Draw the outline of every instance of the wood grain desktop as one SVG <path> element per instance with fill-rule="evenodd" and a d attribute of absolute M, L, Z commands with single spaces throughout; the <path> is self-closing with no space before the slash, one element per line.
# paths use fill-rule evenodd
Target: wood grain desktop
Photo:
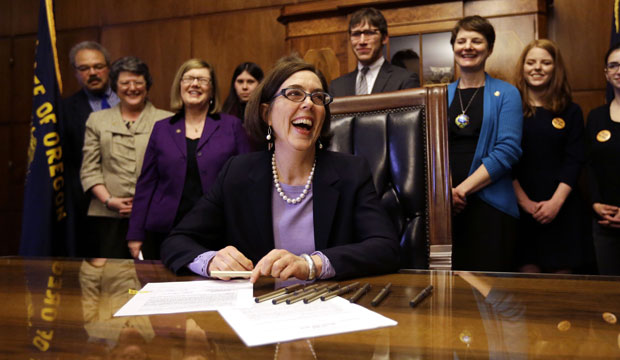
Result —
<path fill-rule="evenodd" d="M 112 318 L 112 314 L 147 282 L 200 280 L 198 276 L 175 276 L 158 262 L 108 259 L 91 262 L 67 259 L 28 259 L 13 257 L 0 259 L 2 278 L 0 282 L 0 358 L 13 359 L 29 358 L 80 359 L 88 357 L 105 359 L 133 352 L 151 359 L 182 359 L 193 354 L 209 359 L 306 359 L 369 359 L 377 357 L 395 359 L 492 359 L 496 358 L 577 359 L 620 359 L 620 277 L 509 274 L 442 271 L 406 271 L 396 274 L 339 281 L 341 286 L 357 281 L 371 284 L 370 291 L 357 303 L 399 322 L 395 327 L 315 338 L 287 343 L 247 348 L 217 312 Z M 254 289 L 254 297 L 274 291 L 274 279 L 260 278 Z M 371 307 L 370 302 L 387 283 L 392 283 L 390 295 L 377 307 Z M 433 285 L 433 293 L 413 309 L 408 302 L 429 285 Z"/>

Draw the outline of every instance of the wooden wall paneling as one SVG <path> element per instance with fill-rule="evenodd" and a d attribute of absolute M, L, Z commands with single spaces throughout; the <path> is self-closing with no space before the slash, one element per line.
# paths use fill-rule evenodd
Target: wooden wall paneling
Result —
<path fill-rule="evenodd" d="M 287 54 L 287 47 L 285 41 L 285 27 L 276 21 L 280 13 L 279 8 L 265 8 L 202 16 L 193 18 L 191 30 L 192 56 L 202 58 L 206 60 L 215 67 L 218 80 L 218 91 L 220 100 L 224 100 L 228 94 L 232 74 L 236 66 L 242 62 L 249 61 L 257 63 L 265 73 L 271 69 L 276 60 Z"/>
<path fill-rule="evenodd" d="M 153 79 L 153 85 L 149 93 L 149 98 L 157 108 L 169 109 L 169 97 L 171 84 L 178 66 L 191 57 L 190 44 L 191 35 L 190 30 L 190 19 L 181 20 L 161 21 L 109 27 L 104 27 L 101 36 L 101 42 L 109 51 L 113 59 L 131 55 L 139 57 L 148 65 Z"/>
<path fill-rule="evenodd" d="M 485 17 L 489 17 L 511 15 L 535 13 L 540 11 L 544 12 L 546 7 L 546 0 L 477 0 L 473 1 L 463 1 L 464 5 L 464 11 L 463 16 L 478 15 Z"/>
<path fill-rule="evenodd" d="M 99 27 L 94 27 L 92 28 L 86 28 L 75 30 L 67 30 L 57 32 L 57 50 L 59 61 L 59 65 L 61 76 L 63 83 L 63 97 L 68 97 L 81 88 L 75 76 L 74 70 L 70 63 L 69 54 L 70 49 L 76 44 L 82 41 L 90 40 L 95 41 L 99 41 L 100 35 Z M 111 59 L 113 62 L 114 58 Z"/>
<path fill-rule="evenodd" d="M 15 123 L 10 125 L 9 140 L 10 149 L 9 153 L 11 164 L 9 175 L 9 192 L 8 197 L 9 205 L 8 209 L 19 210 L 23 209 L 23 196 L 27 166 L 27 151 L 30 139 L 30 122 Z"/>
<path fill-rule="evenodd" d="M 102 2 L 98 1 L 70 0 L 55 0 L 55 18 L 57 31 L 65 29 L 73 29 L 97 26 L 101 25 L 102 8 L 107 1 Z M 130 4 L 134 2 L 126 2 Z"/>
<path fill-rule="evenodd" d="M 536 39 L 540 39 L 549 38 L 548 31 L 548 18 L 546 14 L 536 14 L 535 16 L 536 20 L 535 33 L 535 37 Z"/>
<path fill-rule="evenodd" d="M 0 256 L 7 255 L 16 255 L 19 247 L 19 241 L 21 230 L 21 220 L 23 205 L 23 199 L 26 170 L 26 163 L 30 124 L 21 122 L 23 123 L 6 123 L 0 125 L 0 141 L 3 142 L 1 159 L 3 167 L 8 170 L 0 181 L 0 218 L 0 227 L 3 232 L 3 240 L 0 246 Z M 5 144 L 8 151 L 5 152 L 5 148 Z"/>
<path fill-rule="evenodd" d="M 567 75 L 573 91 L 592 90 L 601 90 L 605 88 L 606 84 L 603 72 L 604 64 L 604 56 L 609 47 L 613 6 L 614 0 L 592 0 L 585 3 L 579 0 L 554 0 L 549 27 L 550 31 L 550 38 L 556 42 L 560 48 L 567 66 Z"/>
<path fill-rule="evenodd" d="M 301 36 L 336 33 L 339 32 L 348 32 L 348 18 L 339 16 L 335 17 L 328 17 L 313 19 L 295 21 L 287 24 L 287 37 L 290 38 Z"/>
<path fill-rule="evenodd" d="M 586 120 L 588 115 L 591 110 L 602 105 L 606 103 L 606 91 L 604 88 L 599 90 L 584 90 L 582 91 L 578 90 L 572 92 L 573 100 L 575 103 L 579 104 L 583 112 L 584 116 L 584 121 Z"/>
<path fill-rule="evenodd" d="M 406 25 L 421 23 L 427 24 L 433 22 L 452 20 L 461 18 L 463 13 L 463 4 L 460 0 L 456 2 L 449 2 L 403 7 L 381 10 L 387 22 L 389 27 L 407 24 Z"/>
<path fill-rule="evenodd" d="M 431 33 L 440 32 L 451 31 L 456 24 L 458 20 L 449 20 L 437 22 L 427 23 L 410 24 L 394 26 L 395 27 L 389 26 L 389 36 L 399 36 L 415 34 Z"/>
<path fill-rule="evenodd" d="M 10 38 L 2 38 L 0 41 L 0 79 L 4 79 L 6 81 L 0 81 L 0 109 L 7 109 L 4 111 L 0 112 L 0 123 L 9 122 L 11 121 L 11 115 L 9 110 L 11 107 L 11 95 L 12 91 L 11 84 L 13 57 L 12 56 L 12 42 Z"/>
<path fill-rule="evenodd" d="M 14 38 L 13 47 L 13 57 L 14 61 L 13 68 L 13 76 L 11 86 L 11 121 L 16 122 L 29 123 L 31 114 L 34 74 L 34 56 L 36 37 L 34 35 Z"/>
<path fill-rule="evenodd" d="M 535 15 L 519 15 L 519 16 L 491 18 L 489 20 L 495 28 L 496 35 L 496 39 L 493 52 L 487 61 L 486 70 L 491 76 L 508 81 L 512 81 L 517 61 L 525 45 L 535 38 L 535 29 L 537 22 Z"/>
<path fill-rule="evenodd" d="M 12 34 L 16 35 L 27 34 L 35 34 L 37 31 L 38 20 L 39 0 L 11 0 L 11 22 Z"/>
<path fill-rule="evenodd" d="M 26 169 L 26 160 L 29 138 L 32 104 L 34 52 L 36 37 L 32 36 L 15 37 L 13 41 L 13 53 L 14 63 L 12 67 L 13 73 L 11 79 L 11 105 L 9 109 L 11 121 L 2 131 L 7 131 L 9 148 L 8 154 L 9 162 L 7 187 L 1 190 L 7 192 L 7 218 L 12 215 L 21 220 L 21 211 L 23 204 L 23 194 Z M 6 228 L 8 241 L 12 243 L 6 245 L 10 248 L 18 248 L 20 229 L 20 221 L 15 221 Z"/>
<path fill-rule="evenodd" d="M 9 210 L 0 210 L 0 229 L 1 227 L 4 241 L 0 242 L 0 256 L 18 255 L 19 243 L 21 229 L 21 211 Z"/>
<path fill-rule="evenodd" d="M 11 124 L 4 122 L 0 124 L 0 161 L 1 173 L 6 175 L 0 176 L 0 211 L 5 211 L 10 207 L 9 196 L 9 177 L 5 174 L 10 174 L 13 166 L 14 165 L 10 156 L 10 136 L 11 132 L 10 130 Z"/>
<path fill-rule="evenodd" d="M 303 58 L 308 50 L 313 49 L 330 48 L 334 51 L 339 62 L 340 71 L 340 75 L 350 72 L 348 65 L 348 59 L 350 48 L 349 38 L 347 33 L 339 33 L 337 34 L 329 34 L 310 36 L 298 37 L 290 39 L 291 49 L 298 52 Z"/>
<path fill-rule="evenodd" d="M 7 0 L 0 0 L 0 36 L 6 36 L 11 35 L 12 31 L 11 27 L 13 14 L 12 9 L 12 5 L 13 1 Z"/>
<path fill-rule="evenodd" d="M 187 16 L 192 14 L 192 1 L 164 0 L 134 0 L 130 1 L 124 0 L 107 0 L 98 2 L 101 7 L 102 25 L 129 23 L 154 20 L 168 19 L 178 17 Z"/>
<path fill-rule="evenodd" d="M 315 1 L 313 0 L 211 0 L 207 1 L 201 0 L 191 0 L 194 15 L 203 14 L 209 14 L 223 12 L 271 7 L 297 3 Z"/>

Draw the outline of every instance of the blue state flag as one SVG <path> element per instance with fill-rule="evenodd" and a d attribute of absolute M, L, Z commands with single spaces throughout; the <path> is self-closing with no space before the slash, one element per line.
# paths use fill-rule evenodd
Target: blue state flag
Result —
<path fill-rule="evenodd" d="M 72 209 L 67 208 L 61 132 L 59 130 L 58 108 L 62 87 L 56 48 L 56 38 L 52 0 L 40 0 L 38 31 L 35 54 L 33 89 L 33 98 L 28 156 L 28 163 L 25 188 L 20 249 L 20 256 L 67 256 L 74 255 L 73 235 L 67 231 L 68 225 L 72 218 Z"/>

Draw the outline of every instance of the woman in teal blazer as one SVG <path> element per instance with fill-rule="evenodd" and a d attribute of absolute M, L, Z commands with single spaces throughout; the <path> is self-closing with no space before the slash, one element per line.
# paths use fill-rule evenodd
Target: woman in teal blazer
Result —
<path fill-rule="evenodd" d="M 509 271 L 514 269 L 514 254 L 516 223 L 519 214 L 516 197 L 512 185 L 511 169 L 521 155 L 522 114 L 521 99 L 518 90 L 508 83 L 491 77 L 484 72 L 484 66 L 493 49 L 495 34 L 492 25 L 479 15 L 462 18 L 453 30 L 451 40 L 457 65 L 460 71 L 460 79 L 448 86 L 450 163 L 452 176 L 453 230 L 453 269 L 489 271 Z"/>

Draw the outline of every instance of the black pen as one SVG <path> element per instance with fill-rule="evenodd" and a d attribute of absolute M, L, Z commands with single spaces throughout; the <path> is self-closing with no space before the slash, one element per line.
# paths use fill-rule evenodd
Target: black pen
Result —
<path fill-rule="evenodd" d="M 280 296 L 284 294 L 288 294 L 304 286 L 302 285 L 304 284 L 296 284 L 265 294 L 261 296 L 255 297 L 255 302 L 259 303 L 263 301 L 267 300 Z"/>
<path fill-rule="evenodd" d="M 420 303 L 427 297 L 432 293 L 433 287 L 432 285 L 429 285 L 425 288 L 410 301 L 410 306 L 413 307 L 417 306 Z"/>
<path fill-rule="evenodd" d="M 371 304 L 373 307 L 378 306 L 385 297 L 389 294 L 392 283 L 388 283 L 378 294 L 371 302 Z"/>
<path fill-rule="evenodd" d="M 279 296 L 271 300 L 274 305 L 276 305 L 286 301 L 287 299 L 309 291 L 317 287 L 319 285 L 315 284 L 314 284 L 301 289 L 299 289 L 291 293 L 286 293 Z"/>
<path fill-rule="evenodd" d="M 293 304 L 306 298 L 312 296 L 318 292 L 320 292 L 328 287 L 326 286 L 328 285 L 321 285 L 317 287 L 315 287 L 298 295 L 286 299 L 286 303 L 289 304 Z"/>
<path fill-rule="evenodd" d="M 319 299 L 324 295 L 331 291 L 332 291 L 336 290 L 339 286 L 339 284 L 333 284 L 328 287 L 324 288 L 316 293 L 303 299 L 304 304 L 308 304 Z"/>
<path fill-rule="evenodd" d="M 350 284 L 336 291 L 332 291 L 320 297 L 322 301 L 326 301 L 331 299 L 335 297 L 349 292 L 356 288 L 359 284 L 359 282 L 355 282 L 355 283 Z"/>
<path fill-rule="evenodd" d="M 359 289 L 352 295 L 350 299 L 349 298 L 350 303 L 356 303 L 370 288 L 370 284 L 368 283 L 367 282 L 364 286 Z"/>

